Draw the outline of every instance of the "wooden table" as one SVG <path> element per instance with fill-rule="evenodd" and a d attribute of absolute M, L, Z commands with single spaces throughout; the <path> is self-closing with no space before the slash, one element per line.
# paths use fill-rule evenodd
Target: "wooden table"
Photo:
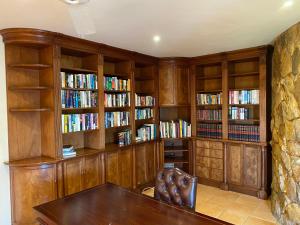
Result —
<path fill-rule="evenodd" d="M 70 196 L 34 207 L 38 214 L 38 221 L 44 225 L 211 225 L 230 224 L 198 213 L 186 211 L 180 208 L 163 203 L 143 195 L 135 193 L 112 184 L 106 184 Z"/>

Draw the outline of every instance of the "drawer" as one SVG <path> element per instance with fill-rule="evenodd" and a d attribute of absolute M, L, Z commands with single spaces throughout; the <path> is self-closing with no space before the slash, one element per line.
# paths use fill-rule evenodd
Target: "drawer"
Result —
<path fill-rule="evenodd" d="M 209 141 L 207 141 L 197 140 L 196 143 L 196 147 L 203 148 L 209 148 Z"/>
<path fill-rule="evenodd" d="M 206 157 L 197 157 L 196 160 L 196 165 L 198 165 L 202 167 L 210 167 L 210 158 Z"/>
<path fill-rule="evenodd" d="M 211 149 L 217 149 L 222 150 L 223 148 L 223 143 L 222 142 L 218 142 L 210 141 L 209 146 Z"/>
<path fill-rule="evenodd" d="M 223 170 L 215 169 L 211 169 L 210 179 L 211 177 L 211 179 L 217 181 L 221 181 L 222 183 L 224 175 L 223 173 Z"/>
<path fill-rule="evenodd" d="M 204 157 L 202 156 L 209 157 L 210 155 L 210 150 L 208 149 L 200 148 L 196 148 L 196 158 L 197 156 L 201 156 Z"/>
<path fill-rule="evenodd" d="M 210 168 L 223 170 L 223 159 L 210 158 L 209 161 L 209 166 Z"/>
<path fill-rule="evenodd" d="M 208 156 L 215 158 L 223 159 L 223 150 L 219 150 L 211 149 L 210 151 L 210 155 Z"/>
<path fill-rule="evenodd" d="M 196 166 L 196 176 L 200 177 L 201 178 L 207 178 L 207 180 L 210 176 L 210 169 L 206 167 Z"/>

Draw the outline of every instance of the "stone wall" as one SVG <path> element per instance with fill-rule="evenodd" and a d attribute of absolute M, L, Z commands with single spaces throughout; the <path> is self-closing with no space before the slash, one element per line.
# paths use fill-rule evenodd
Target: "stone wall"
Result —
<path fill-rule="evenodd" d="M 272 193 L 272 210 L 274 215 L 281 224 L 295 225 L 300 223 L 300 22 L 282 34 L 276 39 L 274 45 L 273 66 L 272 89 L 272 120 L 271 124 L 272 134 L 272 156 L 273 170 Z"/>

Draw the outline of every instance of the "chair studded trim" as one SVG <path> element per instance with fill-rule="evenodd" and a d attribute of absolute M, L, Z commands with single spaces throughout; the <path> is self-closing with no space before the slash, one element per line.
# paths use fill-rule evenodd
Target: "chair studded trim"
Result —
<path fill-rule="evenodd" d="M 193 209 L 195 208 L 197 188 L 197 178 L 190 175 L 177 168 L 172 168 L 170 169 L 164 169 L 159 171 L 156 178 L 156 182 L 155 191 L 154 195 L 155 199 L 164 201 L 168 203 L 177 205 L 183 207 L 187 207 Z"/>

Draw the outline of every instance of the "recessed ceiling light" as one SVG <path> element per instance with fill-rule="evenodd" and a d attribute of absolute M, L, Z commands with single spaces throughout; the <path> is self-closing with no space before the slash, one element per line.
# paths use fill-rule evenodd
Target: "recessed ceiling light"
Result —
<path fill-rule="evenodd" d="M 282 8 L 287 8 L 291 7 L 294 3 L 294 1 L 292 0 L 287 0 L 283 3 Z"/>
<path fill-rule="evenodd" d="M 153 41 L 157 43 L 157 41 L 158 43 L 161 39 L 159 35 L 155 35 L 153 38 Z"/>
<path fill-rule="evenodd" d="M 70 5 L 75 5 L 87 3 L 89 0 L 61 0 L 64 2 Z"/>

